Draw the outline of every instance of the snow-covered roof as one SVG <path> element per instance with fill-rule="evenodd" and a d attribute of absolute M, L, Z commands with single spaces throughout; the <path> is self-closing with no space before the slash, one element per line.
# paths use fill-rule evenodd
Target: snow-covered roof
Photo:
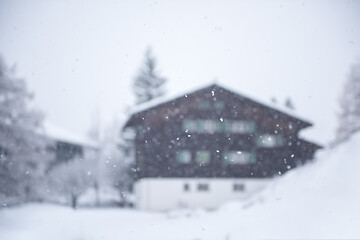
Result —
<path fill-rule="evenodd" d="M 269 101 L 270 102 L 266 102 L 258 98 L 253 96 L 247 95 L 234 91 L 232 87 L 221 84 L 216 83 L 212 83 L 204 86 L 197 86 L 196 88 L 192 88 L 182 92 L 178 92 L 175 94 L 170 94 L 159 97 L 152 100 L 136 106 L 131 110 L 131 115 L 137 114 L 150 108 L 155 107 L 162 104 L 181 97 L 186 97 L 196 91 L 214 86 L 224 89 L 240 96 L 251 100 L 260 104 L 278 111 L 282 113 L 293 117 L 305 122 L 311 122 L 303 117 L 298 115 L 295 111 L 284 106 L 278 105 Z"/>
<path fill-rule="evenodd" d="M 77 134 L 68 130 L 55 125 L 53 123 L 45 121 L 43 125 L 43 135 L 50 138 L 55 140 L 73 144 L 91 147 L 96 148 L 98 148 L 98 144 L 94 141 L 91 140 L 84 136 L 80 135 Z"/>
<path fill-rule="evenodd" d="M 165 103 L 174 99 L 182 97 L 187 97 L 187 95 L 194 92 L 195 91 L 212 86 L 215 83 L 212 83 L 212 84 L 200 86 L 195 87 L 197 88 L 192 87 L 191 89 L 188 89 L 185 91 L 178 92 L 174 94 L 166 94 L 162 96 L 155 98 L 151 100 L 138 105 L 132 108 L 130 112 L 131 115 L 141 112 L 148 109 L 159 105 L 163 103 Z"/>

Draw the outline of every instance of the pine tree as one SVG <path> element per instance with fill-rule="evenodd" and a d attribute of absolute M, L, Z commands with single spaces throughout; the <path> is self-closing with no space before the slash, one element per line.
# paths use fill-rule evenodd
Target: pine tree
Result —
<path fill-rule="evenodd" d="M 147 51 L 146 51 L 144 64 L 138 75 L 134 80 L 133 88 L 136 98 L 136 104 L 140 104 L 151 100 L 164 94 L 164 86 L 166 82 L 166 79 L 159 76 L 156 69 L 156 60 L 152 53 L 151 49 L 149 47 Z"/>
<path fill-rule="evenodd" d="M 340 100 L 341 112 L 339 116 L 339 125 L 337 131 L 336 142 L 338 143 L 347 140 L 350 136 L 356 132 L 360 131 L 360 62 L 359 62 L 351 68 L 350 74 L 348 79 L 344 87 L 342 96 Z"/>
<path fill-rule="evenodd" d="M 14 198 L 16 202 L 21 198 L 23 199 L 28 197 L 32 189 L 33 180 L 40 174 L 39 169 L 39 165 L 41 157 L 44 152 L 45 141 L 38 133 L 41 126 L 42 118 L 41 114 L 29 109 L 28 104 L 33 97 L 28 91 L 25 81 L 14 76 L 14 70 L 7 67 L 0 57 L 0 198 L 5 199 Z"/>

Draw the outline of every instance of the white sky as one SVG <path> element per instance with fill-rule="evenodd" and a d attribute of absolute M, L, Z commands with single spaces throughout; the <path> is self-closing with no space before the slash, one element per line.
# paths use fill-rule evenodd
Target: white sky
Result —
<path fill-rule="evenodd" d="M 40 1 L 0 0 L 0 52 L 9 65 L 17 64 L 17 75 L 26 78 L 30 88 L 36 94 L 35 105 L 47 114 L 49 121 L 78 133 L 86 133 L 96 109 L 100 109 L 103 123 L 109 122 L 115 115 L 121 116 L 127 106 L 132 105 L 131 81 L 141 65 L 146 47 L 151 45 L 159 64 L 162 75 L 168 78 L 168 91 L 175 92 L 192 89 L 194 85 L 205 85 L 214 81 L 233 87 L 237 92 L 255 96 L 267 101 L 274 95 L 282 105 L 287 95 L 291 97 L 299 114 L 313 122 L 315 126 L 305 132 L 305 136 L 325 144 L 332 139 L 336 123 L 337 101 L 351 65 L 360 58 L 360 1 L 99 1 L 80 0 L 72 1 Z"/>

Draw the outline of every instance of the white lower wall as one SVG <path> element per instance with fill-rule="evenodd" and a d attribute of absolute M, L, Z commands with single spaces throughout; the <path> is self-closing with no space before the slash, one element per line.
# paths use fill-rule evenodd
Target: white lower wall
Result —
<path fill-rule="evenodd" d="M 181 208 L 194 208 L 198 207 L 207 208 L 214 208 L 218 207 L 222 204 L 230 201 L 246 199 L 254 193 L 264 188 L 269 181 L 269 179 L 248 179 L 244 178 L 240 179 L 193 178 L 145 178 L 135 182 L 136 203 L 136 207 L 143 210 L 151 210 L 160 211 Z M 208 184 L 208 191 L 198 191 L 198 184 Z M 244 184 L 244 191 L 234 191 L 234 184 Z M 188 184 L 190 190 L 184 191 L 184 185 Z"/>

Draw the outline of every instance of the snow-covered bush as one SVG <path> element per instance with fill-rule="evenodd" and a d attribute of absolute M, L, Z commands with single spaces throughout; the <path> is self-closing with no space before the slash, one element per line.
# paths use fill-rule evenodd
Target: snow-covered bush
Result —
<path fill-rule="evenodd" d="M 120 130 L 116 120 L 112 125 L 109 125 L 105 132 L 101 147 L 102 149 L 102 170 L 103 168 L 102 176 L 103 184 L 115 188 L 119 193 L 120 199 L 122 199 L 123 203 L 126 201 L 126 195 L 131 191 L 132 183 L 133 185 L 132 170 L 133 158 L 130 143 L 124 136 L 119 136 Z"/>
<path fill-rule="evenodd" d="M 96 177 L 95 173 L 96 167 L 95 163 L 90 159 L 76 158 L 69 161 L 65 163 L 61 163 L 54 167 L 49 173 L 48 179 L 49 183 L 48 193 L 57 199 L 65 196 L 66 202 L 69 202 L 74 209 L 77 208 L 77 202 L 80 195 L 85 192 L 88 188 L 93 187 L 96 181 Z"/>

